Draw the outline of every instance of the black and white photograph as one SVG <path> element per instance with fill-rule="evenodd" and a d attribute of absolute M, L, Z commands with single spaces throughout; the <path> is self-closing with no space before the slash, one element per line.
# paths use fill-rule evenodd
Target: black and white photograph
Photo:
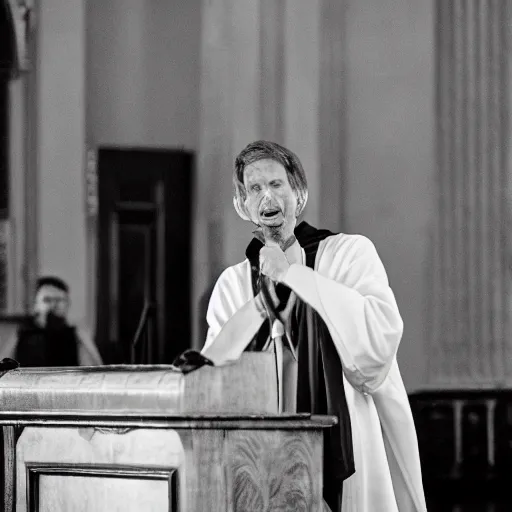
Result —
<path fill-rule="evenodd" d="M 0 0 L 0 511 L 13 512 L 512 512 L 512 0 Z"/>

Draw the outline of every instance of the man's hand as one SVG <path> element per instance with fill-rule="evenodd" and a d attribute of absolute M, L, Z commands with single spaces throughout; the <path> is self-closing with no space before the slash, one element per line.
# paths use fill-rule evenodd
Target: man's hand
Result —
<path fill-rule="evenodd" d="M 262 289 L 255 298 L 257 307 L 265 316 L 270 317 L 270 311 L 275 310 L 280 305 L 280 301 L 277 295 L 275 288 L 275 283 L 271 279 L 266 276 L 261 276 L 262 284 L 262 288 L 266 288 L 268 295 L 264 294 Z"/>
<path fill-rule="evenodd" d="M 284 253 L 276 242 L 268 242 L 265 246 L 260 249 L 260 269 L 262 274 L 268 277 L 273 281 L 278 282 L 282 282 L 290 265 Z"/>
<path fill-rule="evenodd" d="M 269 277 L 263 277 L 264 285 L 268 291 L 268 297 L 267 299 L 261 290 L 255 298 L 257 307 L 263 315 L 269 318 L 274 318 L 274 314 L 270 312 L 282 306 L 276 292 L 276 285 Z M 287 300 L 287 302 L 283 309 L 280 309 L 280 313 L 281 318 L 286 319 L 289 315 L 295 304 L 296 295 L 292 290 Z M 267 301 L 272 302 L 269 305 Z"/>

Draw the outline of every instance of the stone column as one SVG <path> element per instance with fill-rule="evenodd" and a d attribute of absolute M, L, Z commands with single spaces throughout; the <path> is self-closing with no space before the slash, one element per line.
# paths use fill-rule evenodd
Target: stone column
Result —
<path fill-rule="evenodd" d="M 483 387 L 504 386 L 512 383 L 512 342 L 510 320 L 511 292 L 510 242 L 512 238 L 510 174 L 512 169 L 510 154 L 510 26 L 512 1 L 508 0 L 437 0 L 437 100 L 438 206 L 432 254 L 431 317 L 431 338 L 429 358 L 429 380 L 433 386 L 450 387 Z"/>
<path fill-rule="evenodd" d="M 38 232 L 37 249 L 39 274 L 55 274 L 69 282 L 72 300 L 71 315 L 73 320 L 83 322 L 86 316 L 86 299 L 87 281 L 96 277 L 86 274 L 85 193 L 85 0 L 49 0 L 39 3 L 37 18 L 36 62 L 37 76 L 35 86 L 36 105 L 35 122 L 36 140 L 35 170 L 38 178 L 30 184 L 37 197 L 36 215 Z"/>

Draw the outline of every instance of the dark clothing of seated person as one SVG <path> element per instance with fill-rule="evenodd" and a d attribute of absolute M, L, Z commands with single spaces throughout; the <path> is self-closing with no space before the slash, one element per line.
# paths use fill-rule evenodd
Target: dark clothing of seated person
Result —
<path fill-rule="evenodd" d="M 33 316 L 21 325 L 18 331 L 18 341 L 14 358 L 24 367 L 63 366 L 78 366 L 78 347 L 79 341 L 77 335 L 76 328 L 68 325 L 60 318 L 50 312 L 45 326 L 39 325 Z"/>
<path fill-rule="evenodd" d="M 19 362 L 21 367 L 36 367 L 89 366 L 102 364 L 101 356 L 90 336 L 83 330 L 69 324 L 67 318 L 69 307 L 69 287 L 64 281 L 57 277 L 41 277 L 37 283 L 33 314 L 20 325 L 15 336 L 0 349 L 0 359 L 7 357 L 13 358 Z"/>

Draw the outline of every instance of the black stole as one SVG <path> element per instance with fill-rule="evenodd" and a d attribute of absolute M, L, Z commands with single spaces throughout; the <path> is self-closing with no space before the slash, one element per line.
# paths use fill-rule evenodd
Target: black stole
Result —
<path fill-rule="evenodd" d="M 345 393 L 340 359 L 332 338 L 325 323 L 317 312 L 306 303 L 298 298 L 291 317 L 291 336 L 298 355 L 297 412 L 306 412 L 314 414 L 325 414 L 337 416 L 338 424 L 326 431 L 324 438 L 324 499 L 334 512 L 340 511 L 342 482 L 355 472 L 350 418 Z M 295 229 L 295 236 L 306 253 L 306 266 L 314 268 L 319 242 L 334 234 L 327 230 L 319 230 L 302 221 Z M 263 243 L 255 237 L 247 247 L 246 254 L 251 266 L 252 285 L 254 295 L 260 292 L 259 253 Z M 260 330 L 246 350 L 261 350 L 269 335 L 269 322 L 264 322 Z M 280 300 L 285 303 L 288 299 L 291 291 L 286 285 L 278 284 L 275 289 Z"/>

